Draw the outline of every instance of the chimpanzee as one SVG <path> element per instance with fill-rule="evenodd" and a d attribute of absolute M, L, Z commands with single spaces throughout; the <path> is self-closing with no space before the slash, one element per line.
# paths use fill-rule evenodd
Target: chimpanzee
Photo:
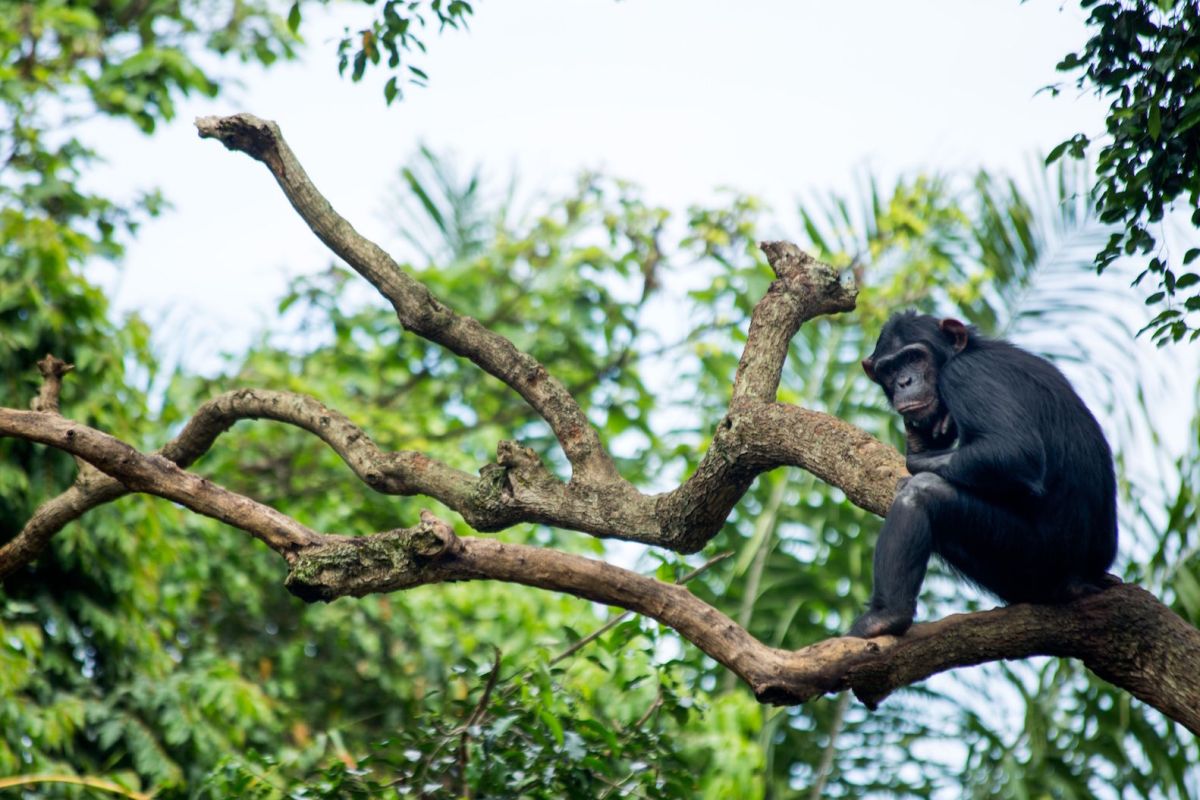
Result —
<path fill-rule="evenodd" d="M 885 522 L 874 555 L 874 588 L 868 610 L 852 626 L 848 635 L 866 638 L 905 632 L 913 621 L 917 596 L 931 553 L 936 553 L 956 572 L 1007 602 L 1060 602 L 1094 591 L 1107 583 L 1106 572 L 1116 556 L 1116 486 L 1111 452 L 1099 425 L 1063 375 L 1050 363 L 1002 340 L 986 338 L 956 319 L 939 319 L 910 311 L 894 314 L 884 326 L 873 353 L 861 363 L 868 376 L 882 387 L 891 405 L 903 418 L 907 440 L 906 466 L 913 477 L 902 480 Z"/>

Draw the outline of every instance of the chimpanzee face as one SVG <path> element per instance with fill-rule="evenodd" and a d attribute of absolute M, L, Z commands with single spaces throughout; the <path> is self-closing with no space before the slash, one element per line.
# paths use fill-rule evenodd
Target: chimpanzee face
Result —
<path fill-rule="evenodd" d="M 897 350 L 880 355 L 878 347 L 876 353 L 862 362 L 864 370 L 870 378 L 881 386 L 893 408 L 912 426 L 921 427 L 928 425 L 941 416 L 941 403 L 937 389 L 937 365 L 934 355 L 926 344 L 918 342 L 903 346 Z"/>

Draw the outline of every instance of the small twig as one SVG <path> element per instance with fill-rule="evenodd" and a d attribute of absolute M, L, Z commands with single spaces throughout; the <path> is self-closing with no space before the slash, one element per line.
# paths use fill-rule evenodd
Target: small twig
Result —
<path fill-rule="evenodd" d="M 604 793 L 598 796 L 597 800 L 605 800 L 638 775 L 638 771 L 633 771 L 626 776 L 626 777 L 615 783 L 610 783 Z"/>
<path fill-rule="evenodd" d="M 481 721 L 486 715 L 487 706 L 493 691 L 498 682 L 501 660 L 501 652 L 499 648 L 494 648 L 495 653 L 493 667 L 478 703 L 460 729 L 459 759 L 460 777 L 460 793 L 463 798 L 470 800 L 471 796 L 470 788 L 467 782 L 467 769 L 469 757 L 469 744 L 471 736 L 471 728 Z"/>
<path fill-rule="evenodd" d="M 86 776 L 64 775 L 43 775 L 39 776 L 17 776 L 6 778 L 0 778 L 0 789 L 4 789 L 43 783 L 52 783 L 76 785 L 115 794 L 134 800 L 152 800 L 150 795 L 125 788 L 113 782 L 102 779 Z"/>
<path fill-rule="evenodd" d="M 630 726 L 626 729 L 640 729 L 663 704 L 663 697 L 661 685 L 660 686 L 655 699 L 648 709 Z"/>
<path fill-rule="evenodd" d="M 573 643 L 550 660 L 547 666 L 552 666 L 571 656 L 618 625 L 634 616 L 634 612 L 627 610 L 616 616 L 597 629 Z M 679 585 L 684 585 L 705 572 L 716 564 L 729 558 L 735 554 L 731 551 L 727 551 L 714 556 L 698 567 L 679 578 L 675 583 Z M 511 680 L 515 675 L 505 680 Z"/>
<path fill-rule="evenodd" d="M 831 774 L 833 762 L 836 752 L 836 745 L 843 726 L 845 715 L 851 696 L 849 692 L 842 692 L 837 701 L 834 708 L 834 716 L 830 724 L 829 740 L 823 751 L 821 759 L 817 769 L 816 779 L 810 791 L 810 800 L 820 800 Z"/>

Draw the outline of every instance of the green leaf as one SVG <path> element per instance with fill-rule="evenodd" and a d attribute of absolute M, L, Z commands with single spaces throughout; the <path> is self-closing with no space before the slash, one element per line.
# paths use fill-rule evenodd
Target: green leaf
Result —
<path fill-rule="evenodd" d="M 1195 273 L 1186 273 L 1178 277 L 1175 284 L 1177 290 L 1185 289 L 1200 282 L 1200 277 Z"/>
<path fill-rule="evenodd" d="M 287 17 L 287 23 L 288 27 L 292 33 L 297 33 L 301 23 L 301 12 L 299 2 L 294 2 L 289 11 Z"/>
<path fill-rule="evenodd" d="M 1047 165 L 1053 164 L 1055 161 L 1059 160 L 1071 143 L 1071 141 L 1067 140 L 1062 142 L 1054 147 L 1046 157 L 1044 163 Z"/>
<path fill-rule="evenodd" d="M 537 715 L 550 730 L 558 746 L 562 747 L 564 740 L 564 730 L 561 721 L 550 710 L 543 706 L 538 708 Z"/>

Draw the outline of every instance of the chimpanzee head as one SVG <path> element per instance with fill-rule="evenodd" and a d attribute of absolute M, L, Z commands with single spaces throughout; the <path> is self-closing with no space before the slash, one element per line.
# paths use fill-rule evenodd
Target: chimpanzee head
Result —
<path fill-rule="evenodd" d="M 895 314 L 884 325 L 873 353 L 861 362 L 866 375 L 882 387 L 892 407 L 903 416 L 907 424 L 916 428 L 926 428 L 943 419 L 946 414 L 938 389 L 938 374 L 947 362 L 967 346 L 970 332 L 962 322 L 954 319 L 941 319 L 908 311 Z"/>

